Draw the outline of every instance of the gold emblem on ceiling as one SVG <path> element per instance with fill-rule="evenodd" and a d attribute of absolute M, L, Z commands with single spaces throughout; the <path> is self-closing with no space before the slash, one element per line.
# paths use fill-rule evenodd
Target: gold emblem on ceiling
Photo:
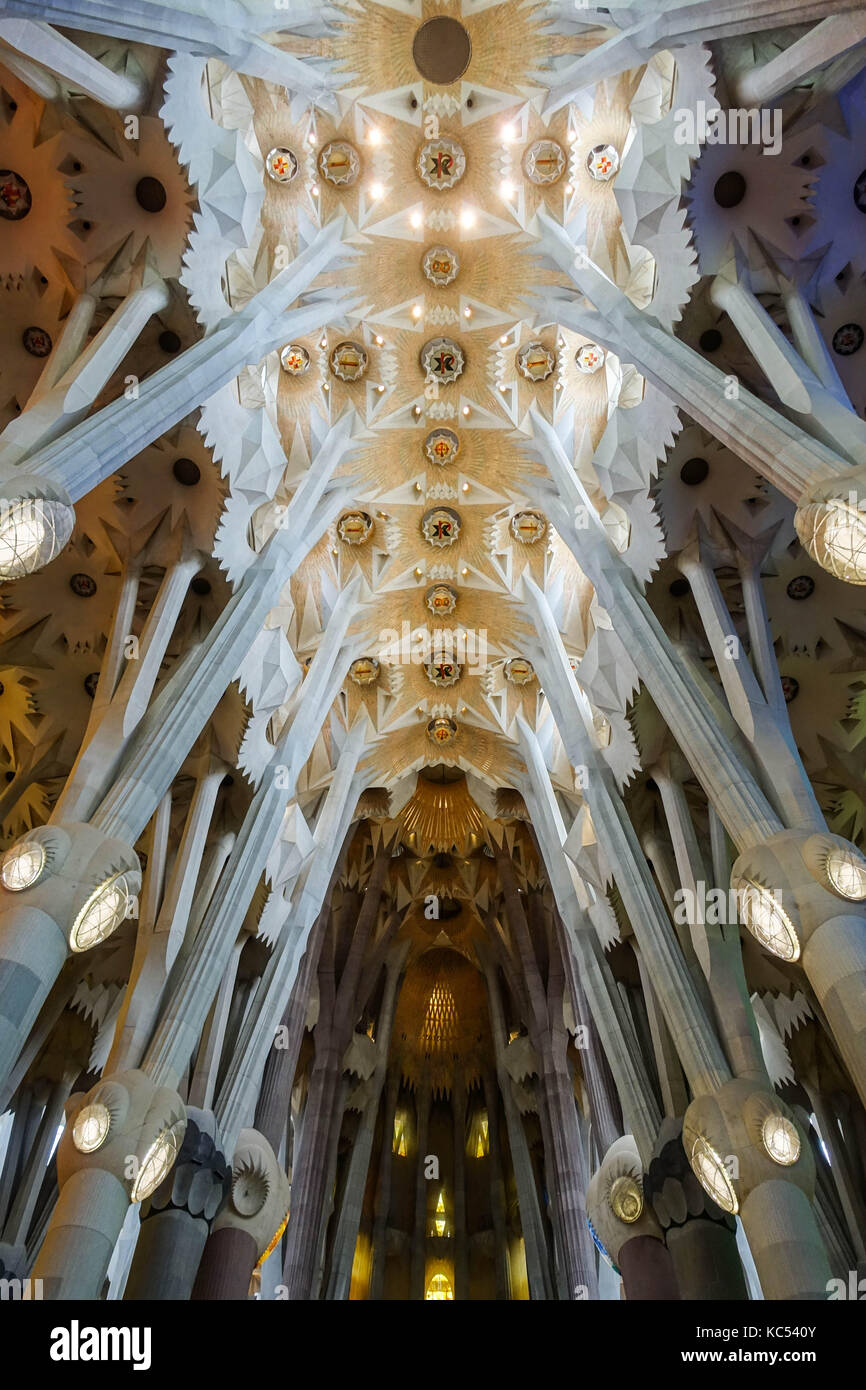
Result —
<path fill-rule="evenodd" d="M 517 513 L 511 518 L 510 527 L 512 535 L 523 544 L 530 545 L 535 544 L 545 533 L 547 526 L 547 521 L 542 513 L 533 509 L 527 509 Z"/>
<path fill-rule="evenodd" d="M 365 349 L 355 341 L 344 341 L 337 345 L 331 355 L 330 366 L 332 373 L 341 380 L 351 383 L 361 379 L 367 370 L 368 362 L 368 355 Z"/>
<path fill-rule="evenodd" d="M 324 178 L 334 186 L 345 187 L 353 185 L 359 176 L 361 168 L 360 156 L 354 146 L 345 141 L 331 141 L 324 147 L 319 156 L 319 168 Z"/>
<path fill-rule="evenodd" d="M 424 444 L 425 453 L 431 462 L 439 465 L 443 465 L 453 462 L 460 451 L 460 442 L 456 433 L 445 428 L 432 431 L 426 438 Z"/>
<path fill-rule="evenodd" d="M 343 515 L 340 519 L 337 527 L 339 538 L 345 543 L 351 545 L 362 545 L 368 540 L 373 528 L 373 521 L 369 514 L 363 511 L 351 511 Z"/>
<path fill-rule="evenodd" d="M 276 147 L 270 150 L 266 158 L 266 169 L 268 174 L 275 182 L 284 183 L 291 182 L 297 176 L 299 169 L 298 159 L 291 149 L 284 147 Z"/>
<path fill-rule="evenodd" d="M 461 519 L 457 512 L 449 508 L 435 508 L 424 515 L 421 522 L 421 532 L 430 545 L 439 548 L 445 548 L 453 544 L 459 537 L 461 526 Z"/>
<path fill-rule="evenodd" d="M 450 189 L 458 183 L 465 173 L 466 161 L 464 152 L 460 145 L 449 139 L 437 139 L 429 142 L 422 147 L 418 156 L 417 167 L 420 178 L 429 188 L 442 191 Z"/>
<path fill-rule="evenodd" d="M 459 346 L 450 338 L 436 338 L 427 342 L 422 349 L 421 361 L 427 380 L 445 384 L 451 383 L 458 379 L 464 369 L 465 363 L 463 354 Z"/>
<path fill-rule="evenodd" d="M 531 683 L 535 678 L 535 671 L 532 663 L 522 657 L 516 657 L 505 662 L 503 670 L 506 680 L 515 685 L 522 686 Z"/>
<path fill-rule="evenodd" d="M 306 348 L 299 344 L 292 343 L 285 346 L 280 353 L 280 361 L 283 368 L 289 375 L 300 376 L 305 374 L 309 368 L 311 360 L 310 355 Z"/>
<path fill-rule="evenodd" d="M 542 139 L 529 146 L 524 155 L 523 165 L 526 175 L 533 184 L 540 185 L 553 184 L 561 178 L 566 166 L 565 154 L 562 148 L 556 141 L 549 139 Z"/>
<path fill-rule="evenodd" d="M 518 354 L 517 359 L 518 369 L 525 378 L 533 382 L 540 382 L 546 380 L 553 372 L 555 364 L 554 356 L 537 340 L 524 346 Z"/>

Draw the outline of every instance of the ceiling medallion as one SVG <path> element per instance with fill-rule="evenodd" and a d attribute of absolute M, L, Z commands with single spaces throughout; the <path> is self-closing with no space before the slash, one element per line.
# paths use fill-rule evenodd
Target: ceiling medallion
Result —
<path fill-rule="evenodd" d="M 593 374 L 601 368 L 605 360 L 605 353 L 603 349 L 594 343 L 588 343 L 581 346 L 575 354 L 575 364 L 580 372 L 588 375 Z"/>
<path fill-rule="evenodd" d="M 350 665 L 349 672 L 350 677 L 354 683 L 362 687 L 372 685 L 378 679 L 380 668 L 379 661 L 366 655 L 356 660 Z"/>
<path fill-rule="evenodd" d="M 422 261 L 423 272 L 428 280 L 434 285 L 443 287 L 453 282 L 457 276 L 460 268 L 458 256 L 449 248 L 442 246 L 434 246 L 427 250 Z"/>
<path fill-rule="evenodd" d="M 458 599 L 457 592 L 449 585 L 443 583 L 432 586 L 425 595 L 425 603 L 429 610 L 436 616 L 449 616 L 456 610 Z"/>
<path fill-rule="evenodd" d="M 0 175 L 0 216 L 7 220 L 20 220 L 27 216 L 32 206 L 32 197 L 28 184 L 20 175 L 11 170 L 1 170 Z"/>
<path fill-rule="evenodd" d="M 433 464 L 444 465 L 453 462 L 456 458 L 460 450 L 460 442 L 457 434 L 448 429 L 443 428 L 435 430 L 428 434 L 424 442 L 424 450 L 427 457 Z"/>
<path fill-rule="evenodd" d="M 302 345 L 291 343 L 282 348 L 280 355 L 281 367 L 289 374 L 295 376 L 303 376 L 309 368 L 311 360 L 309 352 Z"/>
<path fill-rule="evenodd" d="M 442 688 L 453 686 L 459 681 L 462 673 L 462 665 L 450 659 L 444 658 L 431 661 L 425 665 L 425 673 L 432 684 Z"/>
<path fill-rule="evenodd" d="M 540 185 L 553 184 L 560 179 L 565 169 L 566 163 L 565 153 L 558 143 L 550 139 L 542 139 L 529 146 L 524 155 L 523 165 L 526 175 L 533 184 Z"/>
<path fill-rule="evenodd" d="M 363 511 L 352 511 L 344 514 L 339 520 L 337 527 L 339 537 L 344 543 L 355 546 L 364 544 L 368 540 L 373 528 L 373 521 L 369 514 Z"/>
<path fill-rule="evenodd" d="M 96 583 L 91 576 L 85 573 L 75 573 L 70 577 L 69 584 L 70 588 L 75 595 L 82 597 L 91 597 L 97 592 L 97 587 Z"/>
<path fill-rule="evenodd" d="M 864 341 L 864 329 L 858 324 L 853 322 L 841 326 L 833 335 L 832 342 L 833 350 L 839 355 L 852 355 L 860 349 Z"/>
<path fill-rule="evenodd" d="M 453 382 L 462 374 L 465 364 L 464 356 L 460 348 L 453 340 L 446 338 L 434 338 L 425 344 L 421 353 L 421 364 L 424 369 L 427 380 L 445 384 Z"/>
<path fill-rule="evenodd" d="M 429 721 L 427 728 L 427 736 L 432 742 L 441 745 L 453 742 L 457 736 L 458 728 L 456 721 L 449 717 L 439 716 Z"/>
<path fill-rule="evenodd" d="M 32 326 L 25 329 L 22 335 L 22 343 L 26 351 L 31 355 L 38 358 L 47 357 L 52 351 L 52 340 L 50 335 L 40 327 Z"/>
<path fill-rule="evenodd" d="M 591 176 L 597 181 L 605 182 L 611 179 L 618 171 L 620 164 L 620 157 L 618 151 L 610 144 L 601 144 L 592 148 L 586 158 L 586 166 Z"/>
<path fill-rule="evenodd" d="M 545 380 L 553 373 L 555 362 L 553 355 L 537 340 L 524 346 L 517 355 L 517 366 L 522 376 L 531 382 L 540 382 Z"/>
<path fill-rule="evenodd" d="M 511 519 L 510 528 L 513 536 L 524 544 L 529 545 L 535 544 L 544 535 L 547 525 L 546 519 L 542 513 L 531 509 L 516 513 Z"/>
<path fill-rule="evenodd" d="M 795 601 L 802 601 L 811 596 L 815 588 L 815 583 L 812 577 L 808 575 L 799 575 L 789 581 L 786 587 L 786 592 L 789 598 Z"/>
<path fill-rule="evenodd" d="M 417 167 L 421 179 L 429 188 L 442 191 L 454 187 L 464 175 L 466 166 L 465 154 L 460 145 L 449 139 L 437 139 L 424 145 L 418 154 Z"/>
<path fill-rule="evenodd" d="M 425 514 L 421 521 L 421 532 L 429 544 L 437 548 L 446 548 L 453 544 L 459 537 L 461 526 L 461 521 L 458 513 L 450 508 L 441 507 L 433 509 Z"/>
<path fill-rule="evenodd" d="M 289 183 L 297 176 L 299 169 L 299 163 L 297 157 L 291 149 L 284 147 L 276 147 L 271 149 L 266 157 L 266 169 L 269 176 L 278 183 Z"/>
<path fill-rule="evenodd" d="M 524 658 L 516 657 L 505 662 L 503 670 L 505 678 L 511 683 L 520 686 L 527 685 L 535 679 L 535 671 L 531 662 Z"/>
<path fill-rule="evenodd" d="M 336 346 L 330 357 L 330 367 L 333 375 L 346 382 L 354 382 L 362 378 L 368 367 L 368 355 L 363 346 L 353 341 L 343 341 Z"/>
<path fill-rule="evenodd" d="M 361 168 L 360 156 L 354 146 L 345 141 L 336 140 L 329 143 L 322 150 L 319 156 L 319 168 L 324 178 L 334 186 L 342 187 L 351 186 L 357 181 Z"/>

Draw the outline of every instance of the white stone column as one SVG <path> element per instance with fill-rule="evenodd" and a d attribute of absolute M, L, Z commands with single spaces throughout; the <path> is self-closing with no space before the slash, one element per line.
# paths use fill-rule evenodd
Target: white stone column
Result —
<path fill-rule="evenodd" d="M 731 85 L 731 102 L 746 107 L 765 105 L 816 74 L 823 67 L 861 44 L 866 38 L 866 15 L 855 12 L 831 14 L 777 55 L 761 64 L 747 68 L 736 77 Z"/>
<path fill-rule="evenodd" d="M 31 398 L 23 412 L 8 424 L 0 437 L 0 469 L 12 468 L 83 420 L 99 393 L 135 344 L 152 316 L 167 307 L 170 301 L 169 288 L 159 275 L 144 268 L 143 283 L 130 292 L 113 313 L 108 321 L 81 354 L 77 355 L 52 386 Z"/>
<path fill-rule="evenodd" d="M 710 284 L 710 299 L 716 307 L 726 312 L 754 359 L 768 379 L 786 412 L 832 450 L 848 458 L 852 465 L 866 465 L 866 425 L 852 409 L 831 392 L 803 361 L 747 283 L 747 271 L 740 257 L 735 255 Z"/>
<path fill-rule="evenodd" d="M 0 40 L 27 59 L 35 61 L 41 69 L 46 69 L 64 84 L 91 97 L 102 105 L 125 112 L 135 112 L 143 109 L 149 94 L 147 83 L 112 70 L 61 34 L 49 24 L 39 21 L 9 18 L 0 20 Z"/>
<path fill-rule="evenodd" d="M 290 995 L 311 929 L 319 914 L 339 854 L 354 813 L 359 787 L 357 768 L 363 750 L 364 726 L 357 723 L 346 737 L 315 832 L 316 847 L 310 864 L 301 876 L 292 895 L 291 906 L 278 943 L 259 984 L 254 1003 L 247 1016 L 217 1102 L 217 1112 L 221 1129 L 229 1141 L 253 1115 L 268 1049 L 273 1045 L 275 1032 Z"/>
<path fill-rule="evenodd" d="M 859 0 L 800 0 L 794 13 L 778 0 L 663 0 L 632 0 L 627 9 L 619 5 L 615 10 L 618 18 L 634 14 L 634 23 L 558 72 L 544 109 L 546 117 L 575 99 L 580 92 L 604 79 L 643 65 L 656 53 L 668 49 L 766 30 L 786 28 L 793 21 L 805 23 L 859 8 Z"/>
<path fill-rule="evenodd" d="M 62 487 L 73 501 L 81 498 L 210 397 L 246 365 L 259 362 L 269 352 L 294 337 L 313 332 L 344 313 L 352 302 L 346 295 L 323 294 L 307 304 L 286 311 L 334 261 L 342 248 L 343 217 L 337 217 L 320 230 L 304 251 L 238 312 L 230 313 L 209 333 L 139 384 L 135 399 L 119 398 L 68 430 L 60 439 L 28 455 L 26 473 Z"/>
<path fill-rule="evenodd" d="M 323 68 L 279 48 L 258 36 L 263 31 L 322 25 L 323 6 L 295 1 L 279 9 L 238 0 L 214 0 L 206 11 L 193 0 L 173 4 L 155 0 L 139 0 L 120 8 L 111 0 L 6 0 L 5 14 L 49 23 L 65 28 L 106 35 L 159 48 L 203 54 L 219 58 L 239 72 L 277 84 L 329 109 L 335 106 L 330 91 L 332 82 Z"/>

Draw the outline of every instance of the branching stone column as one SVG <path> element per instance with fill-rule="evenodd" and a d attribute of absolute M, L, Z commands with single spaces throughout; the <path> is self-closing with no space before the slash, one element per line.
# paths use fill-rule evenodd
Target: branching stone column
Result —
<path fill-rule="evenodd" d="M 44 1297 L 52 1300 L 98 1299 L 114 1248 L 131 1202 L 144 1200 L 156 1189 L 178 1153 L 186 1127 L 186 1112 L 178 1094 L 168 1088 L 156 1086 L 142 1071 L 129 1071 L 101 1081 L 86 1095 L 73 1095 L 67 1107 L 67 1125 L 56 1152 L 60 1195 L 33 1271 L 33 1280 L 42 1280 Z"/>
<path fill-rule="evenodd" d="M 642 66 L 657 52 L 738 35 L 783 28 L 791 22 L 791 10 L 776 0 L 684 0 L 633 0 L 627 11 L 617 10 L 618 16 L 634 14 L 635 22 L 565 68 L 558 70 L 545 106 L 545 115 L 549 116 L 576 98 L 581 91 L 605 79 Z M 859 8 L 857 0 L 801 0 L 796 9 L 797 22 L 806 23 Z"/>
<path fill-rule="evenodd" d="M 635 309 L 626 296 L 573 246 L 564 228 L 541 211 L 542 245 L 555 264 L 568 273 L 595 308 L 586 308 L 584 301 L 548 295 L 541 312 L 571 329 L 588 335 L 633 364 L 665 395 L 799 506 L 794 520 L 802 542 L 815 561 L 842 580 L 866 584 L 866 466 L 851 467 L 848 459 L 815 439 L 737 384 L 737 392 L 727 392 L 725 374 L 656 322 L 650 313 Z"/>
<path fill-rule="evenodd" d="M 75 90 L 83 93 L 103 105 L 124 112 L 141 111 L 149 95 L 148 84 L 142 79 L 113 71 L 46 23 L 23 19 L 5 19 L 0 22 L 0 40 L 26 59 L 35 60 L 39 71 L 47 71 Z M 54 84 L 53 98 L 61 94 L 60 87 Z M 44 7 L 33 5 L 29 9 L 35 14 Z M 27 81 L 28 63 L 20 75 Z M 50 92 L 50 88 L 39 93 L 44 96 Z"/>
<path fill-rule="evenodd" d="M 428 1224 L 428 1200 L 425 1158 L 428 1144 L 430 1112 L 432 1101 L 429 1072 L 425 1065 L 415 1087 L 417 1151 L 415 1158 L 415 1182 L 413 1230 L 411 1248 L 409 1298 L 413 1301 L 423 1300 L 425 1296 Z"/>
<path fill-rule="evenodd" d="M 608 1149 L 588 1188 L 587 1210 L 593 1229 L 622 1277 L 626 1300 L 631 1301 L 670 1301 L 679 1299 L 680 1295 L 670 1254 L 666 1248 L 657 1219 L 645 1200 L 641 1160 L 631 1136 L 622 1136 Z"/>
<path fill-rule="evenodd" d="M 394 948 L 387 965 L 385 986 L 376 1031 L 376 1058 L 374 1071 L 364 1084 L 368 1094 L 352 1147 L 349 1170 L 337 1225 L 332 1258 L 332 1267 L 327 1294 L 328 1300 L 345 1300 L 349 1298 L 354 1258 L 360 1227 L 363 1202 L 381 1099 L 385 1081 L 397 993 L 409 945 L 406 941 Z M 390 1153 L 393 1130 L 393 1116 L 389 1132 L 385 1114 L 386 1127 L 383 1132 L 383 1158 L 386 1150 Z"/>
<path fill-rule="evenodd" d="M 547 1111 L 545 1127 L 549 1141 L 548 1161 L 554 1188 L 554 1211 L 564 1264 L 563 1275 L 569 1298 L 578 1297 L 577 1289 L 585 1290 L 589 1298 L 596 1294 L 595 1253 L 586 1227 L 584 1208 L 587 1175 L 584 1170 L 582 1145 L 577 1120 L 572 1079 L 563 1050 L 554 1040 L 555 1022 L 552 1018 L 510 856 L 503 840 L 493 846 L 508 922 L 526 993 L 531 1038 L 542 1064 L 541 1082 Z"/>
<path fill-rule="evenodd" d="M 61 487 L 73 502 L 80 499 L 209 398 L 249 364 L 259 362 L 266 354 L 291 338 L 314 332 L 347 310 L 350 300 L 322 294 L 303 306 L 287 311 L 285 307 L 307 292 L 315 277 L 333 265 L 341 250 L 342 218 L 323 227 L 305 250 L 239 311 L 227 315 L 213 332 L 178 355 L 140 384 L 136 399 L 120 398 L 73 426 L 61 438 L 28 455 L 22 472 Z"/>
<path fill-rule="evenodd" d="M 283 1278 L 291 1300 L 310 1298 L 319 1250 L 318 1241 L 327 1174 L 326 1155 L 333 1126 L 341 1124 L 343 1110 L 335 1106 L 344 1053 L 350 1039 L 355 1017 L 354 1007 L 363 958 L 378 913 L 391 859 L 391 844 L 382 844 L 375 858 L 362 905 L 338 984 L 334 976 L 334 940 L 325 943 L 319 967 L 320 1014 L 314 1034 L 315 1050 L 301 1141 L 293 1167 L 292 1199 L 293 1213 L 289 1225 Z"/>
<path fill-rule="evenodd" d="M 212 1114 L 188 1106 L 186 1131 L 174 1165 L 163 1181 L 142 1205 L 140 1231 L 123 1297 L 129 1301 L 187 1300 L 213 1220 L 228 1197 L 231 1186 L 231 1171 L 221 1150 Z"/>
<path fill-rule="evenodd" d="M 0 436 L 0 469 L 11 469 L 82 421 L 101 391 L 137 341 L 153 315 L 165 309 L 171 303 L 168 286 L 143 255 L 133 271 L 133 283 L 139 282 L 113 312 L 108 322 L 47 390 L 36 392 L 24 411 L 13 419 Z"/>
<path fill-rule="evenodd" d="M 372 1264 L 369 1299 L 373 1301 L 381 1301 L 384 1295 L 388 1219 L 390 1211 L 393 1171 L 393 1137 L 401 1078 L 399 1070 L 395 1066 L 388 1075 L 383 1114 L 384 1118 L 382 1145 L 376 1189 L 372 1241 Z"/>
<path fill-rule="evenodd" d="M 206 12 L 192 0 L 171 5 L 160 0 L 139 0 L 134 7 L 120 8 L 103 0 L 5 0 L 5 13 L 90 33 L 101 34 L 183 52 L 188 51 L 220 58 L 235 70 L 287 88 L 308 100 L 332 109 L 331 83 L 324 69 L 282 49 L 258 36 L 270 30 L 314 27 L 313 32 L 325 32 L 323 22 L 328 16 L 328 7 L 297 0 L 281 5 L 279 10 L 233 0 L 221 0 Z"/>
<path fill-rule="evenodd" d="M 485 958 L 483 962 L 495 1055 L 497 1080 L 502 1097 L 512 1165 L 516 1183 L 530 1294 L 532 1300 L 548 1300 L 554 1297 L 549 1271 L 547 1245 L 526 1136 L 511 1087 L 512 1083 L 505 1061 L 505 1024 L 501 994 L 495 968 L 491 959 Z"/>
<path fill-rule="evenodd" d="M 560 661 L 551 645 L 548 661 L 542 655 L 540 667 L 545 690 L 571 761 L 587 768 L 586 795 L 602 850 L 613 872 L 694 1096 L 684 1119 L 684 1144 L 694 1172 L 719 1205 L 733 1213 L 740 1210 L 763 1286 L 765 1275 L 778 1298 L 825 1298 L 829 1268 L 811 1205 L 815 1180 L 814 1162 L 788 1107 L 770 1092 L 764 1079 L 748 1076 L 733 1078 L 712 1026 L 695 991 L 633 829 L 612 782 L 612 776 L 590 737 L 588 706 L 580 699 L 564 651 Z M 736 1188 L 727 1168 L 737 1172 Z M 780 1244 L 786 1249 L 786 1259 L 780 1259 Z M 522 733 L 522 741 L 528 744 L 528 730 Z"/>

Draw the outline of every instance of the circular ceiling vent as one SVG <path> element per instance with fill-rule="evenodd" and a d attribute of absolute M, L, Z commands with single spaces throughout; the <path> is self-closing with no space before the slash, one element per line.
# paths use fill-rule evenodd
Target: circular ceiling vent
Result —
<path fill-rule="evenodd" d="M 438 15 L 423 23 L 416 33 L 413 43 L 413 59 L 418 70 L 427 81 L 439 85 L 447 85 L 457 81 L 465 72 L 471 59 L 471 42 L 467 31 L 459 21 L 449 16 Z"/>

